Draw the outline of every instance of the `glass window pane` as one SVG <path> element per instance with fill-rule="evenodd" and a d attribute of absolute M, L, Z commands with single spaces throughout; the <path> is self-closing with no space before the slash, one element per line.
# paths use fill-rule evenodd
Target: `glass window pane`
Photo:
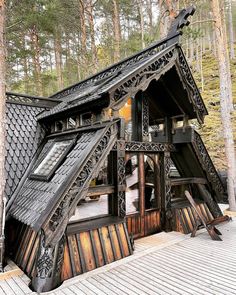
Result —
<path fill-rule="evenodd" d="M 48 153 L 44 159 L 37 167 L 34 171 L 33 174 L 39 175 L 46 176 L 51 172 L 56 165 L 67 148 L 71 143 L 71 141 L 63 141 L 59 142 L 55 142 Z"/>

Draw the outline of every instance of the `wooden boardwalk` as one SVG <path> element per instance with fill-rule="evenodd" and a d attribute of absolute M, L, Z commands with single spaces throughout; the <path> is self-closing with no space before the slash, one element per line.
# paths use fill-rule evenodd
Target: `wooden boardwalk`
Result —
<path fill-rule="evenodd" d="M 135 242 L 136 248 L 134 255 L 71 279 L 65 282 L 58 288 L 50 292 L 42 294 L 59 295 L 63 295 L 118 294 L 127 294 L 131 295 L 144 294 L 198 294 L 214 294 L 218 295 L 229 294 L 236 294 L 236 220 L 220 226 L 223 236 L 223 241 L 212 241 L 206 232 L 202 230 L 197 234 L 196 238 L 191 238 L 187 235 L 173 232 L 169 233 L 162 233 L 141 239 Z M 29 294 L 34 294 L 20 278 L 13 277 L 7 280 L 0 280 L 0 295 Z"/>

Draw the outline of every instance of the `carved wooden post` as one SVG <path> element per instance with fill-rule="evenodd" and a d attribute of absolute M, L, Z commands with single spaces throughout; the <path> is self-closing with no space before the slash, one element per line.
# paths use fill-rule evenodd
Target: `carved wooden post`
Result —
<path fill-rule="evenodd" d="M 41 233 L 38 252 L 36 259 L 35 270 L 35 274 L 32 280 L 32 284 L 33 288 L 36 292 L 46 292 L 51 290 L 59 285 L 61 281 L 61 271 L 63 260 L 64 254 L 64 250 L 65 236 L 62 237 L 58 243 L 54 246 L 45 246 L 45 235 L 42 229 Z"/>
<path fill-rule="evenodd" d="M 143 94 L 142 105 L 142 141 L 149 141 L 149 105 L 148 98 L 144 95 Z"/>
<path fill-rule="evenodd" d="M 166 230 L 166 231 L 170 231 L 171 229 L 171 200 L 171 190 L 170 173 L 171 161 L 170 154 L 169 152 L 165 152 L 161 154 L 160 155 L 160 162 L 161 182 L 161 222 L 162 228 Z"/>
<path fill-rule="evenodd" d="M 119 143 L 117 147 L 117 186 L 118 206 L 118 216 L 123 217 L 125 217 L 126 213 L 126 208 L 125 191 L 126 185 L 125 166 L 125 141 L 121 140 L 123 141 L 119 141 Z"/>

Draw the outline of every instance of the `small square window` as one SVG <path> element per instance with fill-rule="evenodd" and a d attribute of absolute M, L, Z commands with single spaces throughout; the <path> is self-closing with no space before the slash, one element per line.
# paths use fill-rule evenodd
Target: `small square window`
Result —
<path fill-rule="evenodd" d="M 90 125 L 92 121 L 92 113 L 90 112 L 86 112 L 88 113 L 84 113 L 80 115 L 80 125 L 82 126 L 86 125 Z"/>
<path fill-rule="evenodd" d="M 45 157 L 40 163 L 36 165 L 36 169 L 35 167 L 32 174 L 31 173 L 31 178 L 42 180 L 49 180 L 49 179 L 58 167 L 68 152 L 73 142 L 72 140 L 66 140 L 64 141 L 60 141 L 54 142 L 52 146 L 50 147 L 46 156 Z"/>

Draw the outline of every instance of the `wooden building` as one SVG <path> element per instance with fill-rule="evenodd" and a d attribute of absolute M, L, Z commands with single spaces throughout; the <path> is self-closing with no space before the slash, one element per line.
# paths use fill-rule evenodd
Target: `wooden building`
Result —
<path fill-rule="evenodd" d="M 187 234 L 192 230 L 197 218 L 183 194 L 185 187 L 190 190 L 203 214 L 210 220 L 222 214 L 217 204 L 223 193 L 222 184 L 200 136 L 189 124 L 189 120 L 196 119 L 202 124 L 207 111 L 178 41 L 182 27 L 188 24 L 187 17 L 195 12 L 193 7 L 180 12 L 173 24 L 167 38 L 81 82 L 59 92 L 49 98 L 44 98 L 8 93 L 7 114 L 8 121 L 6 169 L 7 177 L 6 194 L 9 200 L 7 207 L 7 253 L 24 271 L 32 280 L 32 288 L 39 292 L 53 289 L 66 279 L 107 264 L 132 254 L 134 239 L 158 232 L 176 230 Z"/>

